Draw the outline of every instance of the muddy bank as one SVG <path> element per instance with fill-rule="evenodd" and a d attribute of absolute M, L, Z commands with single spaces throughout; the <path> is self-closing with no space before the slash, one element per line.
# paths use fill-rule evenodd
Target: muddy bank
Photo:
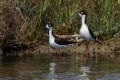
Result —
<path fill-rule="evenodd" d="M 119 55 L 120 53 L 120 32 L 119 34 L 115 34 L 117 35 L 113 37 L 113 38 L 105 40 L 101 40 L 99 41 L 103 44 L 95 43 L 90 43 L 89 46 L 89 52 L 91 55 L 95 54 L 106 55 L 111 56 L 111 54 L 114 55 Z M 59 53 L 58 50 L 54 49 L 53 49 L 49 46 L 48 41 L 47 43 L 43 45 L 39 45 L 37 46 L 35 45 L 31 47 L 27 47 L 29 48 L 25 50 L 21 50 L 20 52 L 16 51 L 18 52 L 12 52 L 12 55 L 17 55 L 21 56 L 26 55 L 40 55 L 38 54 L 43 55 L 49 55 L 53 54 L 57 55 Z M 61 53 L 64 55 L 81 54 L 85 54 L 86 47 L 84 41 L 83 42 L 77 43 L 73 45 L 70 45 L 69 47 L 62 49 L 61 48 Z M 2 50 L 1 53 L 0 51 L 1 55 L 3 54 Z"/>
<path fill-rule="evenodd" d="M 118 36 L 107 40 L 101 41 L 103 40 L 99 41 L 103 44 L 102 45 L 98 43 L 90 43 L 89 46 L 89 51 L 92 56 L 94 53 L 95 53 L 103 55 L 107 55 L 110 56 L 111 54 L 115 55 L 119 55 L 120 53 L 120 36 Z M 32 49 L 26 51 L 27 54 L 35 54 L 33 55 L 38 54 L 48 54 L 49 55 L 54 54 L 58 54 L 59 53 L 58 50 L 54 49 L 53 49 L 48 45 L 50 44 L 45 44 L 47 45 L 40 45 L 36 47 L 35 47 Z M 62 49 L 61 48 L 61 53 L 65 55 L 68 55 L 80 53 L 85 54 L 86 47 L 84 42 L 80 42 L 82 43 L 73 44 L 75 45 L 70 45 L 69 47 Z"/>

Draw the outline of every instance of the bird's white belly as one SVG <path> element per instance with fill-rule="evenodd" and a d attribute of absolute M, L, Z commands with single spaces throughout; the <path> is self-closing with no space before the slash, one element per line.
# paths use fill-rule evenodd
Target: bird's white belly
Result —
<path fill-rule="evenodd" d="M 86 27 L 82 27 L 80 30 L 80 37 L 88 41 L 93 41 L 93 39 L 89 32 L 88 28 Z"/>

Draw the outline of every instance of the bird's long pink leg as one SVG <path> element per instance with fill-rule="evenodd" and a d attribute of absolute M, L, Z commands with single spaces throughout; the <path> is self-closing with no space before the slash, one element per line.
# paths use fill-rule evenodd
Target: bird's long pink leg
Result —
<path fill-rule="evenodd" d="M 88 64 L 89 58 L 90 54 L 89 56 L 89 51 L 88 42 L 86 40 L 86 64 Z"/>
<path fill-rule="evenodd" d="M 59 50 L 58 57 L 61 58 L 61 52 L 59 48 Z"/>
<path fill-rule="evenodd" d="M 88 43 L 86 40 L 86 53 L 87 59 L 90 55 L 89 54 L 89 50 Z"/>

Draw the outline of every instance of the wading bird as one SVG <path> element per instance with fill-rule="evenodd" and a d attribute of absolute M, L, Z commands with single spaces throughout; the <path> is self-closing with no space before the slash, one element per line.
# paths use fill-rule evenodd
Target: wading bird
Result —
<path fill-rule="evenodd" d="M 88 44 L 90 41 L 95 42 L 96 40 L 96 38 L 89 27 L 86 25 L 85 20 L 87 15 L 86 12 L 82 11 L 81 12 L 80 10 L 79 15 L 82 19 L 82 24 L 80 30 L 80 37 L 84 39 L 86 44 L 86 56 L 89 57 L 89 49 Z"/>
<path fill-rule="evenodd" d="M 68 47 L 69 44 L 77 43 L 76 42 L 68 40 L 62 38 L 58 38 L 53 35 L 53 26 L 50 22 L 46 24 L 46 28 L 50 29 L 49 30 L 49 43 L 51 47 L 55 49 L 59 49 L 59 58 L 60 56 L 61 52 L 60 54 L 60 49 Z"/>

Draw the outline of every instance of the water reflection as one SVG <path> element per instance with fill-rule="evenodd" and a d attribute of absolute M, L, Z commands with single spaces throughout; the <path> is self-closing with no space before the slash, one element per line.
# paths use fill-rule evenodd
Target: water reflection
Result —
<path fill-rule="evenodd" d="M 120 73 L 114 73 L 112 74 L 107 74 L 102 77 L 97 78 L 96 80 L 120 80 Z"/>
<path fill-rule="evenodd" d="M 4 58 L 0 57 L 0 80 L 106 80 L 110 79 L 115 80 L 120 78 L 119 76 L 120 72 L 120 58 L 112 59 L 101 56 L 96 58 L 90 58 L 86 65 L 86 57 L 85 57 L 80 54 L 81 55 L 76 55 L 61 57 L 61 59 L 62 60 L 58 61 L 58 57 L 54 56 L 44 56 L 26 57 L 10 57 Z M 108 78 L 112 76 L 115 78 Z"/>
<path fill-rule="evenodd" d="M 16 56 L 4 56 L 6 57 L 1 57 L 1 61 L 3 65 L 4 64 L 11 63 L 16 64 L 16 62 L 20 60 L 20 57 Z"/>
<path fill-rule="evenodd" d="M 55 69 L 56 63 L 50 63 L 50 69 L 49 67 L 50 72 L 48 76 L 47 75 L 47 80 L 57 80 L 57 75 L 55 73 Z"/>
<path fill-rule="evenodd" d="M 87 73 L 91 72 L 90 71 L 90 67 L 88 66 L 83 66 L 85 67 L 81 67 L 80 70 L 81 73 L 83 73 L 79 75 L 78 78 L 78 79 L 83 80 L 90 80 Z"/>

